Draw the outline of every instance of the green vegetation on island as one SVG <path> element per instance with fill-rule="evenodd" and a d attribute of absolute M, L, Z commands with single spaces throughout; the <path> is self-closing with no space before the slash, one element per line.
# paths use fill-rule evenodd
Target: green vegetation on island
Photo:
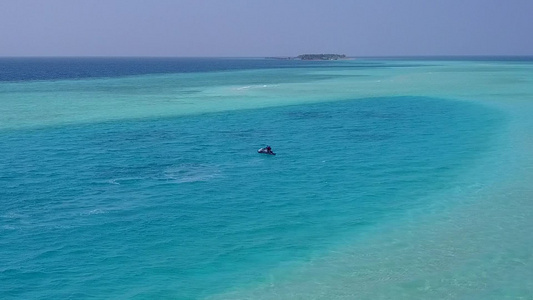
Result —
<path fill-rule="evenodd" d="M 298 54 L 297 59 L 306 60 L 334 60 L 345 59 L 347 58 L 346 55 L 342 54 L 302 54 L 304 55 L 299 55 Z"/>

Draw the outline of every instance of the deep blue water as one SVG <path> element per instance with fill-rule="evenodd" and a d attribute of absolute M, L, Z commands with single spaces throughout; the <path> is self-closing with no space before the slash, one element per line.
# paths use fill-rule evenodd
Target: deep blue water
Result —
<path fill-rule="evenodd" d="M 58 80 L 63 79 L 74 79 L 108 77 L 115 77 L 150 74 L 183 73 L 256 69 L 302 67 L 311 65 L 316 66 L 317 62 L 312 63 L 295 60 L 262 59 L 214 58 L 62 58 L 0 58 L 0 81 Z M 318 62 L 325 66 L 327 62 Z"/>
<path fill-rule="evenodd" d="M 193 73 L 244 70 L 302 68 L 344 68 L 348 64 L 350 68 L 405 67 L 417 66 L 410 62 L 388 64 L 390 63 L 368 60 L 346 61 L 310 61 L 275 59 L 251 58 L 146 58 L 126 57 L 122 58 L 90 57 L 56 57 L 43 58 L 39 57 L 31 58 L 16 58 L 0 57 L 0 81 L 13 81 L 56 80 L 130 76 L 152 74 Z"/>

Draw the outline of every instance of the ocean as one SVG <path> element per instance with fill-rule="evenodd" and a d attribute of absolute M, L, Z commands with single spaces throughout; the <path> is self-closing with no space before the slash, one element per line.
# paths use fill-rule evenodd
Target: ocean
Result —
<path fill-rule="evenodd" d="M 478 58 L 373 58 L 333 61 L 307 61 L 252 58 L 0 58 L 0 299 L 533 299 L 533 133 L 533 58 Z M 277 156 L 258 154 L 256 149 L 270 145 Z"/>

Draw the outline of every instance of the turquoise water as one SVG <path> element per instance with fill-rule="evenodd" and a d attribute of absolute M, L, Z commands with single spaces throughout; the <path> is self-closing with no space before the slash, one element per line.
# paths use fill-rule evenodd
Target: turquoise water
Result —
<path fill-rule="evenodd" d="M 533 145 L 531 113 L 533 64 L 526 61 L 354 61 L 273 65 L 220 60 L 215 68 L 188 61 L 184 68 L 159 71 L 147 61 L 140 71 L 126 62 L 127 70 L 98 76 L 98 70 L 60 78 L 63 71 L 48 79 L 24 77 L 0 83 L 0 125 L 0 197 L 3 209 L 0 215 L 0 295 L 6 299 L 105 298 L 132 299 L 391 299 L 491 299 L 531 297 L 533 268 L 531 228 L 532 172 L 529 155 Z M 259 155 L 255 150 L 269 143 L 277 153 L 276 157 Z"/>

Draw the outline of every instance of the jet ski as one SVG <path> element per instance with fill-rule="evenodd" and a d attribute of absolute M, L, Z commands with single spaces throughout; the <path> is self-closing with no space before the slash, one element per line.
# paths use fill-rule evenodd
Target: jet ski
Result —
<path fill-rule="evenodd" d="M 276 155 L 272 150 L 270 146 L 266 146 L 268 147 L 261 148 L 256 152 L 270 155 Z"/>

